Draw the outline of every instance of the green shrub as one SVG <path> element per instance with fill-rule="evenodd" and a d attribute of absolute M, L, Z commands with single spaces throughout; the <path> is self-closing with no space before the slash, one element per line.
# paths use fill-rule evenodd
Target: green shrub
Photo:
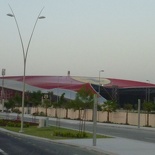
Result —
<path fill-rule="evenodd" d="M 28 123 L 24 123 L 24 127 L 29 127 L 31 125 Z"/>
<path fill-rule="evenodd" d="M 78 132 L 77 134 L 77 138 L 84 138 L 88 137 L 86 133 L 87 132 Z"/>
<path fill-rule="evenodd" d="M 45 116 L 45 113 L 41 111 L 40 114 L 40 116 Z"/>
<path fill-rule="evenodd" d="M 2 119 L 1 121 L 0 119 L 0 126 L 4 126 L 13 127 L 20 127 L 21 125 L 21 121 L 19 120 L 6 120 Z M 24 122 L 23 125 L 23 127 L 27 128 L 28 127 L 33 126 L 37 126 L 38 124 L 38 123 Z"/>
<path fill-rule="evenodd" d="M 18 109 L 13 109 L 13 112 L 16 113 L 20 114 L 22 112 Z"/>
<path fill-rule="evenodd" d="M 15 126 L 15 123 L 13 122 L 8 122 L 6 125 L 6 126 L 13 127 Z"/>
<path fill-rule="evenodd" d="M 84 138 L 88 137 L 87 133 L 83 132 L 75 132 L 63 131 L 59 131 L 55 130 L 53 133 L 54 136 L 64 137 L 75 138 Z"/>
<path fill-rule="evenodd" d="M 40 115 L 39 114 L 39 112 L 35 112 L 31 115 L 36 116 Z"/>
<path fill-rule="evenodd" d="M 144 127 L 153 127 L 150 125 L 144 125 Z"/>
<path fill-rule="evenodd" d="M 21 125 L 21 123 L 17 122 L 15 124 L 14 122 L 14 127 L 20 127 Z"/>

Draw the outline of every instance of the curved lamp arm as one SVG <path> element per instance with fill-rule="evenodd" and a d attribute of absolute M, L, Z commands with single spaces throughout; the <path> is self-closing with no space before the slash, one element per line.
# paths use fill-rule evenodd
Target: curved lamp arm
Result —
<path fill-rule="evenodd" d="M 27 57 L 27 56 L 29 48 L 31 41 L 35 28 L 38 21 L 38 19 L 42 19 L 46 17 L 42 16 L 40 16 L 44 8 L 44 6 L 39 13 L 36 20 L 31 34 L 28 44 L 25 55 L 25 60 Z"/>
<path fill-rule="evenodd" d="M 12 13 L 13 14 L 6 14 L 9 16 L 14 18 L 15 20 L 16 25 L 18 30 L 19 35 L 22 47 L 23 55 L 24 60 L 25 58 L 25 51 L 23 42 L 21 34 L 17 20 L 12 8 L 11 7 L 9 4 L 10 9 Z"/>

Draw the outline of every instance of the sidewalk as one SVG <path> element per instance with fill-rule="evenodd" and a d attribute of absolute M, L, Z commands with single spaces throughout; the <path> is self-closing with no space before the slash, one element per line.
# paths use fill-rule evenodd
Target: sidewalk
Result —
<path fill-rule="evenodd" d="M 66 143 L 72 145 L 74 144 L 75 145 L 86 147 L 90 147 L 90 149 L 94 149 L 107 154 L 108 155 L 154 155 L 155 153 L 155 144 L 151 143 L 144 142 L 133 140 L 131 140 L 123 138 L 119 138 L 115 137 L 117 138 L 98 139 L 97 140 L 97 144 L 96 146 L 92 146 L 92 140 L 85 139 L 79 140 L 58 140 L 64 143 Z"/>

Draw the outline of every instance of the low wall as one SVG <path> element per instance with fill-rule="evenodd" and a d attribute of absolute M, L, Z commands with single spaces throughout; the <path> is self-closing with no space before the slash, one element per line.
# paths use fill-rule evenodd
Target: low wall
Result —
<path fill-rule="evenodd" d="M 114 123 L 125 124 L 126 122 L 126 112 L 124 111 L 118 111 L 110 113 L 110 122 Z M 66 118 L 66 109 L 62 109 L 48 108 L 47 111 L 47 115 L 51 117 L 55 117 L 57 112 L 57 116 L 60 118 Z M 133 125 L 138 125 L 138 113 L 134 112 L 129 112 L 128 115 L 128 124 Z M 43 112 L 44 114 L 46 113 L 46 109 L 42 107 L 37 107 L 39 108 L 26 108 L 24 109 L 24 113 L 28 113 L 32 114 L 36 112 Z M 106 122 L 107 120 L 107 112 L 98 111 L 97 114 L 97 121 L 100 122 Z M 68 111 L 68 115 L 67 115 L 69 119 L 78 119 L 79 117 L 79 112 L 78 110 L 74 111 L 73 109 L 69 109 Z M 147 114 L 141 113 L 140 116 L 140 126 L 145 126 L 147 122 Z M 87 109 L 86 112 L 86 120 L 88 121 L 92 121 L 93 111 L 91 109 Z M 155 114 L 149 114 L 149 125 L 152 125 L 150 126 L 155 127 Z M 83 118 L 84 111 L 82 109 L 80 112 L 80 118 Z"/>

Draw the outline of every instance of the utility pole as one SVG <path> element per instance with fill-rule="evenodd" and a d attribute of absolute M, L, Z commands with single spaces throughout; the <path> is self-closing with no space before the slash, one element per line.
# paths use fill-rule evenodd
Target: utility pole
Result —
<path fill-rule="evenodd" d="M 4 81 L 5 71 L 7 70 L 3 69 L 2 70 L 2 83 L 1 96 L 2 110 L 3 113 L 4 111 Z"/>

